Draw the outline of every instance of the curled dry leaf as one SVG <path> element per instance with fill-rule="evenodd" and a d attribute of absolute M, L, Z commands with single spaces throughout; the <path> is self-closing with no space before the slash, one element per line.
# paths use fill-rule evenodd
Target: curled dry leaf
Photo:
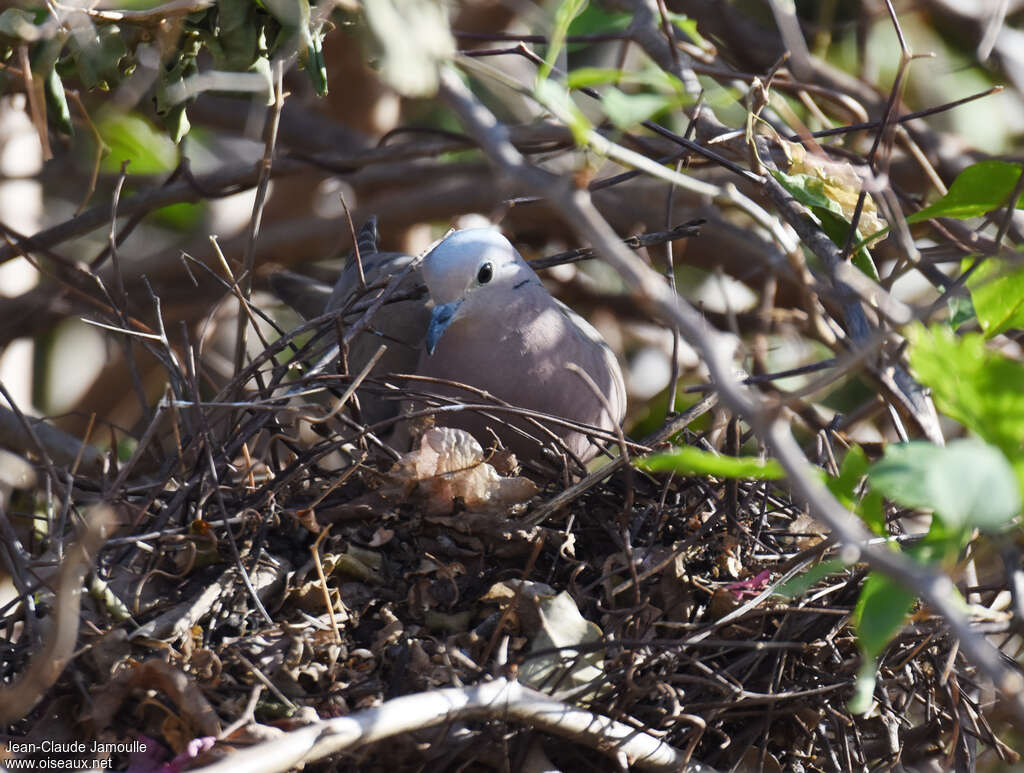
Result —
<path fill-rule="evenodd" d="M 466 431 L 452 428 L 433 428 L 422 434 L 419 448 L 406 454 L 396 463 L 391 472 L 392 479 L 408 493 L 414 491 L 424 499 L 428 515 L 439 515 L 453 512 L 456 498 L 461 501 L 467 511 L 500 510 L 526 501 L 538 492 L 537 486 L 525 477 L 502 477 L 491 464 L 484 461 L 483 451 L 478 441 Z"/>
<path fill-rule="evenodd" d="M 804 175 L 821 184 L 821 193 L 837 205 L 839 212 L 848 222 L 852 220 L 864 181 L 854 166 L 848 162 L 833 161 L 810 153 L 801 145 L 783 140 L 779 140 L 790 161 L 789 175 Z M 865 197 L 858 225 L 858 234 L 868 236 L 885 231 L 889 225 L 881 215 L 871 193 Z M 884 238 L 883 234 L 868 243 L 873 244 Z"/>

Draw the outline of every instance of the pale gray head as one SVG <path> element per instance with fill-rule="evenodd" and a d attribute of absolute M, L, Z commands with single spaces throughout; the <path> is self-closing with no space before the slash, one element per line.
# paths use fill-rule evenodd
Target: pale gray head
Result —
<path fill-rule="evenodd" d="M 504 236 L 487 227 L 457 231 L 446 238 L 427 255 L 421 267 L 423 277 L 435 305 L 427 334 L 427 351 L 432 354 L 444 331 L 457 319 L 486 309 L 499 310 L 493 299 L 504 298 L 503 294 L 539 280 L 535 273 Z"/>

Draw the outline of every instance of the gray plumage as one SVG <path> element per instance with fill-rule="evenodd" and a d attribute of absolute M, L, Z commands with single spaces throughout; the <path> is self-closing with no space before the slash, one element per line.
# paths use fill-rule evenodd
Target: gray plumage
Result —
<path fill-rule="evenodd" d="M 613 431 L 625 417 L 626 392 L 617 360 L 598 332 L 577 314 L 550 296 L 535 273 L 502 234 L 490 229 L 469 229 L 455 232 L 439 243 L 404 281 L 400 292 L 425 282 L 431 299 L 386 304 L 376 314 L 371 325 L 383 335 L 365 333 L 357 337 L 349 353 L 350 370 L 357 372 L 383 342 L 390 346 L 384 360 L 377 365 L 374 373 L 405 372 L 468 384 L 512 405 Z M 440 413 L 439 423 L 469 430 L 487 447 L 491 430 L 522 459 L 538 459 L 541 445 L 522 434 L 521 429 L 547 443 L 550 438 L 522 419 L 495 410 L 493 419 L 471 411 Z M 404 268 L 412 258 L 398 253 L 377 253 L 366 227 L 361 235 L 360 252 L 367 283 L 372 285 Z M 355 260 L 350 260 L 322 309 L 340 310 L 360 288 Z M 583 462 L 593 457 L 599 449 L 584 434 L 556 425 L 547 425 Z M 370 423 L 396 414 L 398 402 L 361 397 L 365 417 Z M 480 397 L 448 385 L 412 384 L 413 389 L 473 403 L 483 402 Z M 565 367 L 572 362 L 589 375 L 605 397 L 611 414 L 578 375 Z M 279 294 L 307 317 L 314 303 L 306 305 L 307 312 L 291 301 L 284 282 L 271 280 Z M 324 304 L 322 290 L 316 297 Z"/>
<path fill-rule="evenodd" d="M 349 371 L 354 374 L 360 371 L 383 343 L 389 348 L 375 366 L 373 374 L 415 373 L 424 335 L 431 314 L 425 299 L 385 304 L 374 316 L 368 328 L 355 337 L 350 346 L 348 354 Z M 362 293 L 354 251 L 349 257 L 333 288 L 291 272 L 281 272 L 271 275 L 270 284 L 275 293 L 307 320 L 331 311 L 342 311 Z M 377 251 L 377 218 L 370 218 L 356 237 L 367 287 L 379 287 L 366 295 L 367 299 L 382 291 L 389 277 L 400 273 L 413 259 L 409 254 Z M 378 392 L 366 389 L 359 392 L 363 419 L 369 425 L 394 417 L 399 412 L 400 400 L 382 398 Z M 417 272 L 411 272 L 398 288 L 397 293 L 411 291 L 423 281 Z M 352 323 L 359 315 L 346 316 L 346 321 Z"/>
<path fill-rule="evenodd" d="M 623 419 L 626 407 L 626 393 L 618 361 L 598 332 L 585 320 L 549 294 L 534 271 L 502 235 L 490 229 L 468 229 L 451 234 L 425 258 L 421 271 L 435 305 L 427 340 L 434 338 L 433 352 L 422 351 L 417 370 L 418 374 L 470 384 L 510 404 L 613 431 Z M 486 444 L 488 425 L 522 458 L 536 458 L 538 444 L 478 414 L 464 412 L 445 417 L 443 423 L 468 429 Z M 598 448 L 583 434 L 564 427 L 551 426 L 573 453 L 585 461 L 596 455 Z M 579 375 L 565 367 L 573 362 L 591 377 L 608 402 L 611 415 Z M 545 440 L 544 435 L 517 418 L 510 422 Z M 454 396 L 459 390 L 441 387 L 434 391 Z M 462 391 L 459 396 L 471 402 L 481 402 Z M 494 415 L 509 420 L 507 413 Z"/>

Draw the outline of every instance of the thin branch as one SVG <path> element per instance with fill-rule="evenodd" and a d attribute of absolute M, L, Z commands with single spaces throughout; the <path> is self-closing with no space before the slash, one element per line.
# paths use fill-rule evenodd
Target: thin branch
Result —
<path fill-rule="evenodd" d="M 52 615 L 54 623 L 41 648 L 37 649 L 18 679 L 14 683 L 0 685 L 0 723 L 7 725 L 23 717 L 36 706 L 60 675 L 74 654 L 79 628 L 79 615 L 82 593 L 82 585 L 103 542 L 107 530 L 113 528 L 115 521 L 113 513 L 109 507 L 101 505 L 92 509 L 86 520 L 85 528 L 73 547 L 65 555 L 61 564 L 57 581 L 55 608 Z"/>
<path fill-rule="evenodd" d="M 589 241 L 622 278 L 638 303 L 675 326 L 703 356 L 724 403 L 744 418 L 763 440 L 783 466 L 795 496 L 806 503 L 812 516 L 828 525 L 842 545 L 842 558 L 849 564 L 863 559 L 868 565 L 918 593 L 928 605 L 944 617 L 964 652 L 1004 696 L 1019 724 L 1024 726 L 1024 676 L 1006 664 L 1000 651 L 972 630 L 960 605 L 953 582 L 942 573 L 919 564 L 902 553 L 869 544 L 871 536 L 866 527 L 833 497 L 801 450 L 775 406 L 735 380 L 733 361 L 737 340 L 712 328 L 686 300 L 672 295 L 663 278 L 625 248 L 593 206 L 588 195 L 528 164 L 509 142 L 506 129 L 480 104 L 452 70 L 445 68 L 441 75 L 441 95 L 502 174 L 543 192 L 582 240 Z"/>
<path fill-rule="evenodd" d="M 520 722 L 536 729 L 563 737 L 611 755 L 624 755 L 629 764 L 645 770 L 686 771 L 693 773 L 714 773 L 709 767 L 698 764 L 687 764 L 683 752 L 634 727 L 564 703 L 513 681 L 499 679 L 470 687 L 437 689 L 392 699 L 380 706 L 311 725 L 230 755 L 221 761 L 205 767 L 193 769 L 198 773 L 277 773 L 342 751 L 360 748 L 374 742 L 444 723 L 484 718 Z"/>
<path fill-rule="evenodd" d="M 275 62 L 274 101 L 268 117 L 264 154 L 259 167 L 259 176 L 254 204 L 247 233 L 247 241 L 244 256 L 240 290 L 242 294 L 240 305 L 247 304 L 251 296 L 253 275 L 255 267 L 255 250 L 273 167 L 278 128 L 285 97 L 283 90 L 283 61 L 279 59 Z M 238 316 L 234 357 L 234 370 L 236 374 L 241 371 L 244 363 L 249 318 L 240 307 Z"/>

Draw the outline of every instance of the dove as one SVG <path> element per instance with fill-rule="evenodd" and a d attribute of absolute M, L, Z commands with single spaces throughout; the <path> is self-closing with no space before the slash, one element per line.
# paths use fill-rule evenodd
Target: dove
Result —
<path fill-rule="evenodd" d="M 423 349 L 417 368 L 417 374 L 471 385 L 508 404 L 614 432 L 626 411 L 626 393 L 619 363 L 595 327 L 550 295 L 538 276 L 502 234 L 486 227 L 454 231 L 425 256 L 420 271 L 433 303 Z M 522 420 L 496 411 L 489 416 L 466 411 L 439 417 L 439 422 L 471 431 L 485 446 L 490 429 L 520 458 L 536 459 L 540 445 L 521 431 L 544 441 L 545 435 Z M 593 458 L 600 449 L 585 434 L 557 424 L 549 427 L 582 462 Z M 454 387 L 430 385 L 430 391 L 477 404 L 481 399 Z M 585 372 L 606 399 L 599 398 L 570 364 Z"/>
<path fill-rule="evenodd" d="M 431 378 L 405 384 L 410 394 L 439 396 L 442 405 L 488 403 L 477 392 L 454 386 L 462 383 L 509 405 L 614 432 L 625 416 L 626 392 L 618 360 L 598 331 L 580 316 L 550 295 L 538 276 L 503 235 L 489 227 L 457 230 L 439 242 L 401 283 L 399 294 L 424 283 L 430 297 L 386 304 L 377 311 L 368 330 L 355 338 L 349 352 L 349 370 L 357 373 L 383 342 L 390 348 L 374 369 L 374 374 L 408 373 Z M 437 423 L 470 431 L 486 448 L 494 435 L 521 460 L 541 460 L 543 444 L 551 444 L 552 436 L 522 417 L 499 409 L 482 412 L 445 408 L 437 413 Z M 288 272 L 271 276 L 271 284 L 279 296 L 306 317 L 344 308 L 361 290 L 355 259 L 350 259 L 332 290 Z M 376 252 L 376 223 L 372 219 L 359 233 L 360 256 L 367 286 L 380 285 L 415 259 L 407 254 Z M 425 397 L 413 397 L 404 404 L 360 392 L 360 401 L 367 424 L 427 405 Z M 593 458 L 601 448 L 585 434 L 565 425 L 540 421 L 583 463 Z M 600 399 L 570 364 L 585 372 L 605 399 Z"/>

